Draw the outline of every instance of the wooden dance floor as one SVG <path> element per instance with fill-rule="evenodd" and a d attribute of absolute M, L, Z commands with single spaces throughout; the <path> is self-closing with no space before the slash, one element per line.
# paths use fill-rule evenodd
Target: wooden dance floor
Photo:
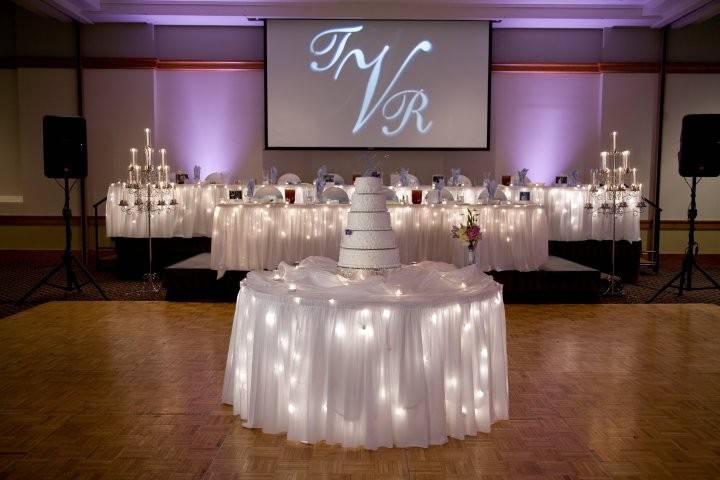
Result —
<path fill-rule="evenodd" d="M 161 302 L 52 302 L 0 320 L 0 479 L 21 478 L 271 479 L 518 478 L 711 478 L 720 476 L 720 306 L 677 304 L 673 305 L 508 306 L 508 342 L 511 420 L 495 424 L 492 432 L 426 449 L 351 450 L 325 444 L 312 446 L 286 441 L 283 435 L 269 435 L 245 429 L 220 398 L 233 309 L 230 304 L 177 304 Z"/>

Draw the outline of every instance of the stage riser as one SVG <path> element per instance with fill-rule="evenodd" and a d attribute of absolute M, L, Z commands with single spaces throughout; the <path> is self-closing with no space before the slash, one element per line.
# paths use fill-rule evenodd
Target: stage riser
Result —
<path fill-rule="evenodd" d="M 549 254 L 596 269 L 609 274 L 611 270 L 611 259 L 612 241 L 586 240 L 588 241 L 549 241 Z M 615 255 L 616 261 L 615 269 L 616 273 L 625 283 L 637 283 L 639 279 L 639 273 L 642 245 L 642 241 L 632 242 L 622 240 L 615 243 Z"/>
<path fill-rule="evenodd" d="M 174 237 L 172 238 L 156 238 L 152 239 L 153 257 L 153 271 L 161 273 L 167 267 L 183 260 L 201 253 L 210 252 L 211 239 L 206 237 L 181 238 Z M 119 277 L 127 279 L 139 279 L 148 269 L 148 239 L 139 238 L 114 237 L 117 257 L 117 270 Z"/>
<path fill-rule="evenodd" d="M 600 271 L 580 268 L 580 270 L 546 270 L 527 272 L 512 271 L 488 272 L 502 285 L 505 303 L 592 303 L 597 302 L 600 289 Z M 229 271 L 219 280 L 216 271 L 209 269 L 209 257 L 207 261 L 208 268 L 184 268 L 180 265 L 167 268 L 164 275 L 164 285 L 167 290 L 166 299 L 173 301 L 206 301 L 235 302 L 239 289 L 239 283 L 248 272 Z"/>
<path fill-rule="evenodd" d="M 516 271 L 488 272 L 497 282 L 503 284 L 503 295 L 505 303 L 597 303 L 601 287 L 600 282 L 600 272 L 596 270 L 589 272 L 567 271 L 563 272 L 552 271 L 520 272 Z"/>

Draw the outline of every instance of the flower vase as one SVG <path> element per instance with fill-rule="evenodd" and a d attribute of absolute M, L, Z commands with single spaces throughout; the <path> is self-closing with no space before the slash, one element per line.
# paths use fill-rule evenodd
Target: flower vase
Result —
<path fill-rule="evenodd" d="M 467 265 L 474 265 L 476 261 L 476 253 L 474 247 L 475 246 L 469 246 L 467 252 Z"/>

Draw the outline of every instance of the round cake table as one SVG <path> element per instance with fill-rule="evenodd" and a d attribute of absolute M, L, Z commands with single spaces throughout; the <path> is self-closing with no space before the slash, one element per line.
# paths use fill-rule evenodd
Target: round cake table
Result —
<path fill-rule="evenodd" d="M 287 432 L 288 439 L 312 443 L 320 441 L 368 448 L 421 446 L 445 443 L 448 437 L 460 438 L 489 430 L 493 422 L 508 418 L 508 395 L 504 305 L 502 301 L 502 287 L 472 265 L 461 269 L 446 263 L 424 262 L 394 270 L 384 277 L 373 276 L 363 280 L 348 280 L 336 274 L 336 261 L 322 257 L 309 257 L 295 267 L 282 262 L 276 272 L 251 272 L 241 284 L 230 341 L 223 391 L 223 403 L 232 404 L 235 413 L 246 419 L 245 427 L 259 428 L 268 433 Z"/>

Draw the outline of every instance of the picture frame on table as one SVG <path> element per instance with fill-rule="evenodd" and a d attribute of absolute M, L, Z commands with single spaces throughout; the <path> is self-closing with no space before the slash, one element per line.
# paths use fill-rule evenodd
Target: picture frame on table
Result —
<path fill-rule="evenodd" d="M 562 176 L 556 176 L 555 179 L 555 185 L 558 186 L 567 186 L 568 184 L 568 176 L 564 175 Z"/>
<path fill-rule="evenodd" d="M 530 203 L 531 199 L 531 191 L 527 190 L 529 191 L 520 191 L 519 194 L 519 202 L 522 203 Z"/>

